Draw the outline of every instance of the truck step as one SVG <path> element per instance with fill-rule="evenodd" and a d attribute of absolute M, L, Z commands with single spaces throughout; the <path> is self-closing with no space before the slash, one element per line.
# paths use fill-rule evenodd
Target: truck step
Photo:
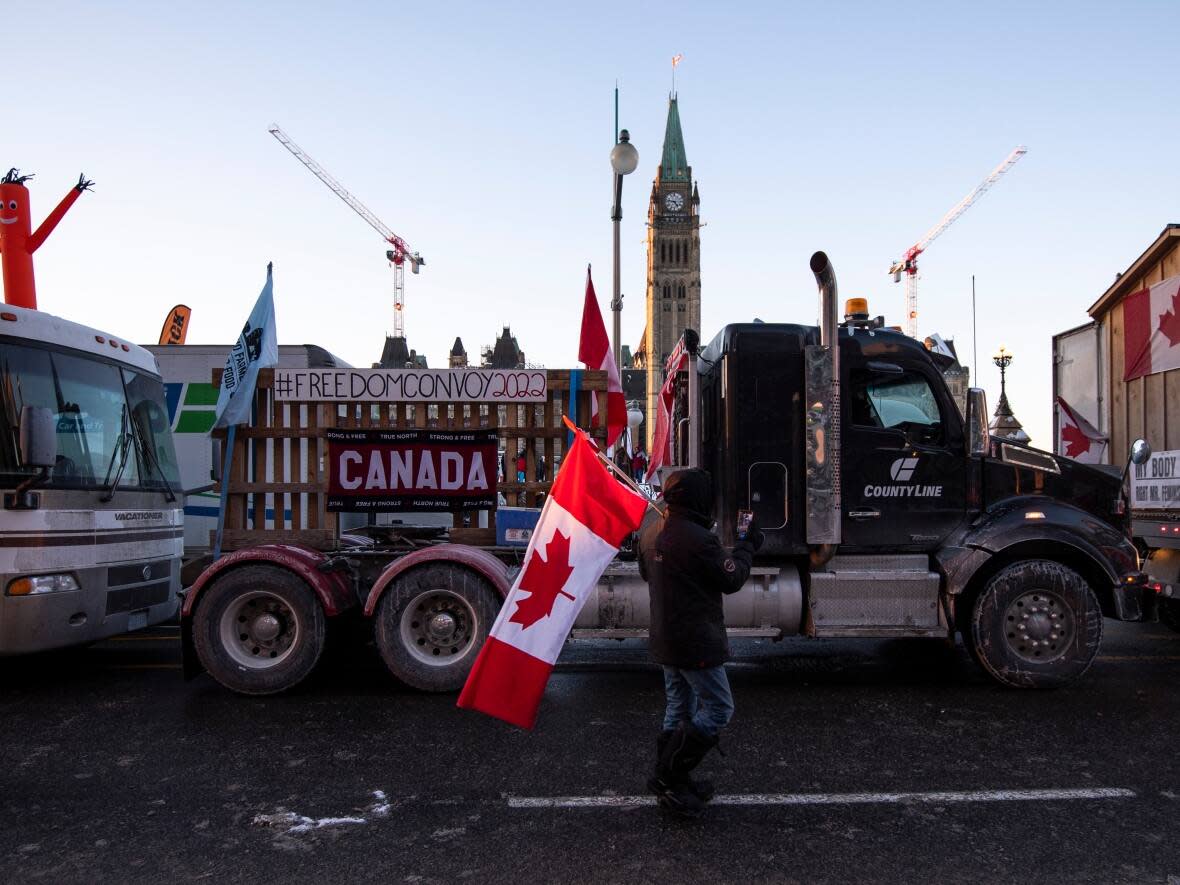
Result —
<path fill-rule="evenodd" d="M 814 636 L 870 636 L 897 635 L 945 635 L 947 628 L 939 602 L 940 576 L 929 569 L 928 557 L 919 555 L 902 555 L 836 556 L 826 570 L 811 573 L 810 612 Z"/>

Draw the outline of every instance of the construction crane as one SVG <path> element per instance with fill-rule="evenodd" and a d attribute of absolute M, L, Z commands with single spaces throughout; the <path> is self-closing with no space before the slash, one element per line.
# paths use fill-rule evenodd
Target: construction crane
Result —
<path fill-rule="evenodd" d="M 425 261 L 416 251 L 412 251 L 408 243 L 397 235 L 346 189 L 318 163 L 305 152 L 277 125 L 272 125 L 267 130 L 335 194 L 377 231 L 391 248 L 386 251 L 386 258 L 394 269 L 394 328 L 393 337 L 404 339 L 404 266 L 409 263 L 413 274 L 418 274 Z"/>
<path fill-rule="evenodd" d="M 902 259 L 893 262 L 889 272 L 898 283 L 902 275 L 906 275 L 906 333 L 911 337 L 917 337 L 917 278 L 918 272 L 917 257 L 989 189 L 1005 173 L 1028 152 L 1026 146 L 1019 146 L 978 185 L 958 203 L 922 237 L 904 253 Z"/>

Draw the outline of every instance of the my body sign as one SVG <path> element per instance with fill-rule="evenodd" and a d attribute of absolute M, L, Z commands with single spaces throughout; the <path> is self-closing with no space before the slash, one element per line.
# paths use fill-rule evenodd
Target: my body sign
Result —
<path fill-rule="evenodd" d="M 545 370 L 476 369 L 423 370 L 419 369 L 283 369 L 275 369 L 274 392 L 276 401 L 329 402 L 363 401 L 368 402 L 489 402 L 522 403 L 545 402 L 547 397 L 547 378 Z"/>
<path fill-rule="evenodd" d="M 370 429 L 340 430 L 327 429 L 326 434 L 329 456 L 327 509 L 332 512 L 351 511 L 420 511 L 496 507 L 496 493 L 498 436 L 494 430 L 463 431 Z"/>

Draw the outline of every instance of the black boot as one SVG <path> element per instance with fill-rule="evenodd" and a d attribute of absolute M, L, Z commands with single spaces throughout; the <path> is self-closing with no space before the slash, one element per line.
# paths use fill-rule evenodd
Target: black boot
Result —
<path fill-rule="evenodd" d="M 671 781 L 671 773 L 662 767 L 662 762 L 668 744 L 676 733 L 676 730 L 666 729 L 661 731 L 657 739 L 657 760 L 654 775 L 648 782 L 649 790 L 658 794 L 659 790 L 655 784 L 661 780 Z M 693 793 L 703 802 L 708 803 L 715 795 L 715 788 L 711 781 L 702 779 L 700 780 L 688 777 L 687 784 Z"/>
<path fill-rule="evenodd" d="M 673 733 L 662 733 L 656 744 L 661 750 L 655 775 L 649 782 L 649 788 L 659 796 L 660 805 L 683 817 L 695 817 L 701 813 L 707 800 L 698 794 L 689 775 L 711 748 L 717 745 L 717 738 L 706 736 L 688 723 L 682 723 Z M 712 798 L 712 785 L 702 783 L 696 786 L 709 794 Z"/>

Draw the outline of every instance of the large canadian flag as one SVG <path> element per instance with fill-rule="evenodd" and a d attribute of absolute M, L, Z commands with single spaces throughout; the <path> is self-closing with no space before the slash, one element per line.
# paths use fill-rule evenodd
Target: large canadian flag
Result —
<path fill-rule="evenodd" d="M 1124 318 L 1124 380 L 1128 381 L 1139 377 L 1180 367 L 1180 275 L 1163 281 L 1147 289 L 1129 295 L 1123 300 Z"/>
<path fill-rule="evenodd" d="M 608 386 L 606 416 L 607 434 L 607 447 L 612 446 L 626 425 L 627 415 L 626 403 L 621 383 L 621 376 L 612 351 L 594 289 L 588 266 L 583 314 L 581 324 L 578 359 L 590 369 L 603 370 L 608 373 Z M 596 426 L 601 423 L 601 412 L 596 395 L 592 395 L 592 417 Z"/>
<path fill-rule="evenodd" d="M 576 432 L 575 441 L 563 461 L 526 552 L 524 563 L 476 660 L 458 700 L 458 707 L 475 709 L 527 729 L 532 729 L 548 677 L 580 609 L 594 591 L 598 580 L 628 534 L 638 528 L 648 501 L 613 478 L 598 460 L 584 432 Z"/>
<path fill-rule="evenodd" d="M 1057 453 L 1071 458 L 1082 463 L 1098 464 L 1102 462 L 1102 457 L 1108 441 L 1106 436 L 1091 425 L 1083 416 L 1078 413 L 1061 397 L 1057 397 L 1056 403 L 1058 408 L 1058 440 Z"/>

